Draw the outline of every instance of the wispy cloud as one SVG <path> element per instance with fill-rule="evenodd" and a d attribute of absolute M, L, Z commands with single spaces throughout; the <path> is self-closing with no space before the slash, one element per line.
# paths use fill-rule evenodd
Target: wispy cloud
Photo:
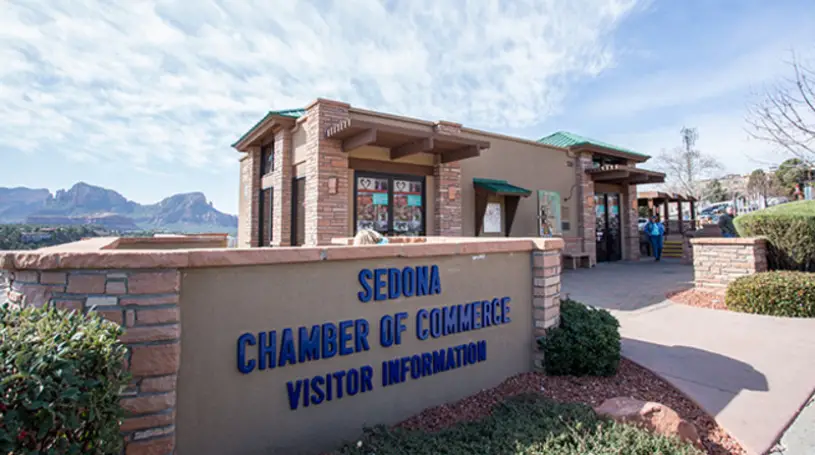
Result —
<path fill-rule="evenodd" d="M 125 161 L 144 169 L 174 165 L 215 168 L 235 163 L 228 144 L 268 109 L 301 106 L 318 96 L 342 99 L 360 106 L 433 119 L 448 119 L 494 129 L 527 126 L 556 111 L 574 79 L 595 76 L 614 64 L 615 50 L 609 37 L 622 20 L 637 9 L 637 0 L 512 1 L 494 0 L 339 1 L 223 2 L 146 1 L 132 2 L 34 2 L 10 0 L 0 7 L 0 149 L 4 153 L 35 151 L 46 156 L 57 152 L 81 160 Z"/>

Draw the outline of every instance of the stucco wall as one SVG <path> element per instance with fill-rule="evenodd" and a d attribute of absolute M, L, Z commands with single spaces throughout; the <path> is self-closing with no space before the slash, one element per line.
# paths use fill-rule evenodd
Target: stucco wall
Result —
<path fill-rule="evenodd" d="M 533 191 L 529 197 L 521 198 L 510 235 L 514 237 L 529 237 L 538 235 L 537 190 L 556 191 L 560 193 L 562 206 L 568 206 L 570 229 L 562 234 L 567 237 L 577 236 L 577 214 L 580 209 L 577 193 L 574 167 L 570 167 L 569 163 L 574 163 L 574 159 L 569 157 L 565 151 L 512 140 L 471 135 L 491 142 L 490 149 L 482 151 L 479 157 L 464 160 L 460 162 L 461 166 L 462 218 L 463 236 L 473 236 L 475 228 L 475 192 L 473 186 L 473 178 L 486 178 L 506 180 L 510 183 Z M 565 202 L 571 193 L 572 197 Z"/>
<path fill-rule="evenodd" d="M 355 438 L 364 425 L 395 423 L 430 406 L 455 400 L 495 385 L 514 374 L 532 369 L 530 348 L 533 344 L 532 299 L 533 279 L 529 252 L 414 258 L 385 258 L 350 261 L 191 269 L 182 272 L 182 362 L 178 385 L 177 446 L 178 453 L 296 454 L 302 450 L 333 448 L 340 440 Z M 242 374 L 237 367 L 236 341 L 242 334 L 294 328 L 361 318 L 370 322 L 369 351 Z M 510 296 L 511 323 L 420 341 L 415 332 L 417 310 L 498 298 Z M 435 264 L 439 266 L 442 294 L 363 303 L 356 296 L 361 289 L 358 278 L 359 270 L 393 267 L 400 268 Z M 384 387 L 382 385 L 382 362 L 486 339 L 487 361 Z M 291 411 L 286 382 L 366 366 L 373 367 L 373 390 Z M 401 345 L 386 348 L 379 345 L 380 317 L 406 311 L 405 329 Z"/>

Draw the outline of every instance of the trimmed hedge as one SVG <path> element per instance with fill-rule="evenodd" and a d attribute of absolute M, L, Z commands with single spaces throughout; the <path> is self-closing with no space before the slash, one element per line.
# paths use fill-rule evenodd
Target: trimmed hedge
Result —
<path fill-rule="evenodd" d="M 383 426 L 366 429 L 364 436 L 359 441 L 346 444 L 334 453 L 344 455 L 479 455 L 485 454 L 544 455 L 618 455 L 622 454 L 641 455 L 701 455 L 701 451 L 677 438 L 655 434 L 634 425 L 618 423 L 598 417 L 588 405 L 573 403 L 560 403 L 535 395 L 519 395 L 495 406 L 490 415 L 479 420 L 458 424 L 452 427 L 432 433 L 415 430 L 389 429 Z"/>
<path fill-rule="evenodd" d="M 736 217 L 734 223 L 738 232 L 741 237 L 755 237 L 762 236 L 768 238 L 768 265 L 771 270 L 786 270 L 815 271 L 815 201 L 797 201 L 771 207 Z"/>
<path fill-rule="evenodd" d="M 560 326 L 549 330 L 546 336 L 539 339 L 539 346 L 544 352 L 544 365 L 546 373 L 552 375 L 597 376 L 611 376 L 616 374 L 620 359 L 620 338 L 618 321 L 607 310 L 591 308 L 579 302 L 567 299 L 561 301 L 561 317 Z"/>
<path fill-rule="evenodd" d="M 815 317 L 815 275 L 806 272 L 784 271 L 771 271 L 737 278 L 728 285 L 725 301 L 728 309 L 748 313 L 792 317 Z"/>
<path fill-rule="evenodd" d="M 0 306 L 0 454 L 119 454 L 123 445 L 119 429 L 123 413 L 119 405 L 119 392 L 128 384 L 129 376 L 125 369 L 126 348 L 118 341 L 121 331 L 120 326 L 102 319 L 96 312 L 89 316 L 50 308 L 33 308 L 17 309 L 7 305 Z"/>

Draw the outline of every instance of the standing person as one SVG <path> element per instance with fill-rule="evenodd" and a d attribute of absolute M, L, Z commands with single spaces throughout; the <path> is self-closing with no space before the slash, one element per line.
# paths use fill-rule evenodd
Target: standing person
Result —
<path fill-rule="evenodd" d="M 720 216 L 718 222 L 718 226 L 720 229 L 723 237 L 731 238 L 738 236 L 733 221 L 734 210 L 732 206 L 728 206 L 725 213 Z"/>
<path fill-rule="evenodd" d="M 644 228 L 645 233 L 647 234 L 650 242 L 655 259 L 655 261 L 660 261 L 663 248 L 663 238 L 665 230 L 657 215 L 653 215 Z"/>

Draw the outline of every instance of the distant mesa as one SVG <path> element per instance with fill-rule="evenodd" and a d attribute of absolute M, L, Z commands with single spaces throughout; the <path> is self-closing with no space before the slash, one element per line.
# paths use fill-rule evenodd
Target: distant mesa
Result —
<path fill-rule="evenodd" d="M 144 205 L 129 200 L 114 190 L 79 182 L 67 190 L 58 190 L 53 196 L 48 189 L 36 189 L 23 187 L 7 188 L 0 187 L 0 224 L 14 223 L 76 225 L 92 224 L 121 231 L 156 229 L 170 229 L 182 231 L 205 231 L 234 233 L 237 229 L 237 216 L 217 211 L 201 192 L 178 194 L 166 198 L 155 204 Z"/>

